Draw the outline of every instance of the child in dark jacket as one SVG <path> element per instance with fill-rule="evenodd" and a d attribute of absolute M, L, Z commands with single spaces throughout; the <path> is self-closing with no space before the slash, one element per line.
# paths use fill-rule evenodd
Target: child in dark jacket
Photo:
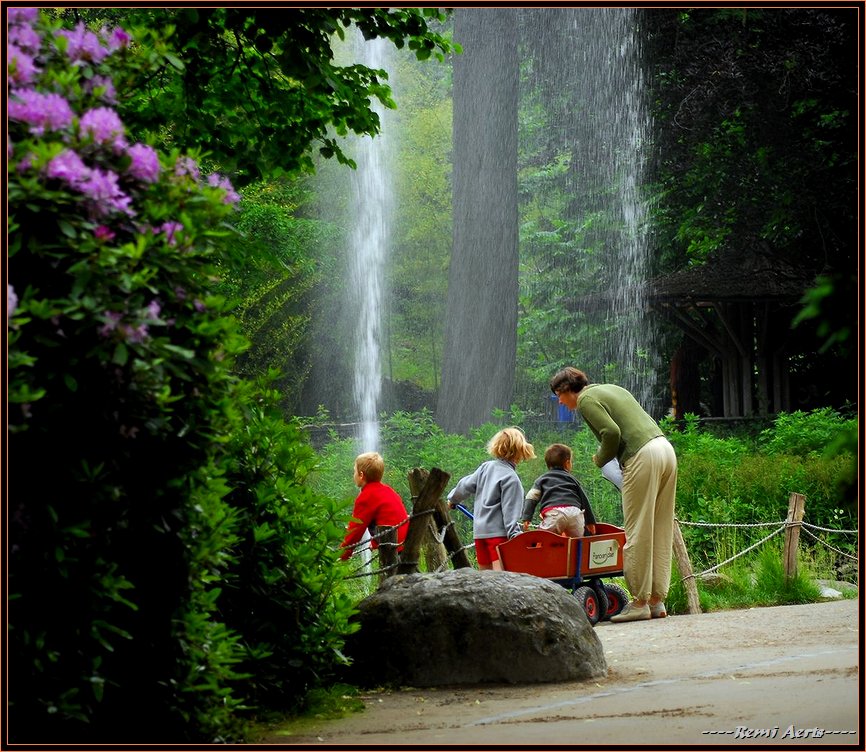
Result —
<path fill-rule="evenodd" d="M 548 472 L 539 477 L 526 495 L 523 511 L 523 530 L 527 530 L 536 508 L 540 504 L 541 528 L 572 537 L 582 537 L 584 533 L 595 534 L 595 520 L 588 498 L 576 478 L 571 474 L 572 464 L 572 449 L 564 444 L 551 444 L 545 452 L 545 462 L 548 468 Z"/>

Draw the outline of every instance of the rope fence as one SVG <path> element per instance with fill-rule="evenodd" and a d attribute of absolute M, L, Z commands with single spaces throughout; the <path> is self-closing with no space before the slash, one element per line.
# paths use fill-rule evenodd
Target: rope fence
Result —
<path fill-rule="evenodd" d="M 834 534 L 858 534 L 859 530 L 828 528 L 800 521 L 790 523 L 786 520 L 774 522 L 752 523 L 716 523 L 694 522 L 677 519 L 677 523 L 682 526 L 710 528 L 745 528 L 774 527 L 778 528 L 751 546 L 721 562 L 699 573 L 688 574 L 688 578 L 696 578 L 713 572 L 757 548 L 775 536 L 794 526 L 802 528 L 804 532 L 817 542 L 837 554 L 853 561 L 858 561 L 858 557 L 843 551 L 833 546 L 823 539 L 813 533 L 812 530 Z"/>

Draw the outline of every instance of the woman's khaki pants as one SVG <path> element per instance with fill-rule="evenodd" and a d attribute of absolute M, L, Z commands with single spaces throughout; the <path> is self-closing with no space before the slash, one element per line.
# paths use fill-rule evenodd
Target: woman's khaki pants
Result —
<path fill-rule="evenodd" d="M 670 583 L 673 527 L 677 474 L 677 460 L 673 447 L 665 437 L 656 437 L 645 444 L 627 463 L 623 470 L 622 503 L 626 541 L 623 551 L 624 578 L 634 600 L 647 601 L 655 597 L 663 599 L 667 596 Z"/>

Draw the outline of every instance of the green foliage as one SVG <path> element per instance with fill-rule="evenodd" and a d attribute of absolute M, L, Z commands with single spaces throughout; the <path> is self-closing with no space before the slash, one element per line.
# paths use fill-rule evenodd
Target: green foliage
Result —
<path fill-rule="evenodd" d="M 12 711 L 17 739 L 115 741 L 135 729 L 138 739 L 226 739 L 235 734 L 234 700 L 225 682 L 236 679 L 237 640 L 213 616 L 217 585 L 213 577 L 235 535 L 234 517 L 220 508 L 225 487 L 211 455 L 232 423 L 230 362 L 245 342 L 212 289 L 218 245 L 230 235 L 231 188 L 198 180 L 196 163 L 180 153 L 160 154 L 126 140 L 126 131 L 112 110 L 108 87 L 92 87 L 94 76 L 122 75 L 142 64 L 125 46 L 104 58 L 68 65 L 66 39 L 36 11 L 16 21 L 41 36 L 38 71 L 10 101 L 8 303 L 13 286 L 18 298 L 9 318 L 9 495 L 11 507 L 9 574 Z M 48 121 L 43 91 L 64 97 L 72 115 Z M 136 150 L 153 161 L 136 164 Z M 100 112 L 111 133 L 96 123 Z M 91 120 L 92 135 L 79 129 Z"/>
<path fill-rule="evenodd" d="M 830 408 L 821 408 L 810 412 L 796 411 L 792 413 L 782 413 L 775 418 L 773 428 L 762 432 L 760 439 L 766 451 L 773 454 L 784 453 L 807 457 L 827 454 L 828 450 L 832 450 L 840 436 L 857 435 L 857 419 L 844 419 L 837 411 Z"/>
<path fill-rule="evenodd" d="M 369 103 L 375 98 L 387 107 L 394 108 L 387 72 L 355 64 L 339 66 L 334 63 L 332 44 L 334 37 L 344 38 L 348 27 L 355 23 L 366 38 L 389 38 L 398 48 L 405 45 L 421 60 L 432 56 L 441 59 L 457 48 L 445 37 L 429 29 L 428 24 L 445 19 L 446 12 L 431 8 L 286 8 L 228 8 L 148 9 L 129 10 L 130 16 L 150 28 L 164 28 L 177 53 L 153 75 L 131 81 L 130 119 L 134 124 L 169 143 L 208 150 L 214 161 L 241 185 L 268 176 L 313 169 L 312 145 L 318 144 L 318 154 L 354 166 L 334 135 L 377 134 L 381 123 Z"/>
<path fill-rule="evenodd" d="M 428 390 L 435 390 L 439 385 L 448 263 L 451 246 L 451 195 L 450 191 L 452 102 L 449 81 L 443 79 L 450 69 L 444 66 L 421 65 L 403 55 L 394 62 L 394 85 L 399 107 L 392 117 L 395 151 L 393 161 L 395 195 L 399 196 L 400 212 L 396 213 L 388 269 L 388 375 L 392 381 L 411 381 Z"/>
<path fill-rule="evenodd" d="M 757 438 L 743 437 L 719 438 L 701 429 L 693 417 L 687 419 L 685 431 L 669 433 L 679 458 L 677 513 L 679 519 L 692 522 L 746 524 L 780 522 L 786 517 L 789 494 L 796 492 L 806 495 L 806 522 L 835 530 L 856 529 L 858 516 L 853 490 L 856 479 L 856 454 L 843 445 L 829 452 L 830 437 L 850 429 L 852 421 L 832 410 L 819 409 L 808 413 L 799 411 L 777 416 L 772 427 L 761 432 Z M 727 533 L 713 528 L 683 526 L 683 534 L 696 566 L 710 565 L 716 557 L 720 541 Z M 854 545 L 848 535 L 829 535 L 828 543 L 849 552 Z M 744 548 L 773 530 L 764 526 L 739 539 Z M 805 537 L 800 544 L 809 550 L 815 543 Z"/>
<path fill-rule="evenodd" d="M 713 253 L 725 254 L 759 239 L 800 259 L 847 270 L 853 258 L 852 234 L 847 231 L 854 216 L 844 198 L 853 190 L 855 175 L 853 133 L 849 124 L 854 114 L 853 66 L 847 60 L 854 43 L 853 18 L 843 12 L 805 9 L 730 11 L 706 8 L 683 13 L 647 11 L 644 15 L 648 57 L 653 70 L 647 81 L 653 95 L 657 140 L 655 223 L 659 246 L 675 251 L 677 267 L 686 262 L 701 262 Z"/>
<path fill-rule="evenodd" d="M 112 106 L 121 89 L 164 54 L 152 31 L 139 29 L 128 47 L 123 32 L 106 29 L 101 39 L 81 25 L 66 40 L 59 21 L 19 8 L 8 19 L 26 41 L 25 26 L 41 38 L 37 69 L 30 70 L 20 53 L 9 70 L 20 79 L 9 106 L 9 242 L 8 278 L 10 522 L 9 586 L 10 710 L 16 741 L 113 743 L 128 738 L 153 742 L 229 742 L 244 739 L 249 713 L 294 707 L 344 659 L 340 651 L 354 603 L 346 596 L 333 548 L 343 529 L 333 521 L 335 503 L 312 493 L 304 484 L 315 458 L 297 426 L 280 420 L 273 392 L 238 380 L 231 368 L 248 344 L 221 291 L 236 294 L 244 285 L 232 276 L 237 194 L 219 174 L 202 181 L 196 159 L 176 151 L 160 153 L 134 138 Z M 295 262 L 278 218 L 264 210 L 247 216 L 253 224 L 272 230 L 274 253 Z M 85 47 L 89 55 L 70 66 L 65 53 Z"/>
<path fill-rule="evenodd" d="M 759 549 L 736 560 L 723 568 L 721 576 L 711 584 L 698 579 L 696 584 L 700 606 L 703 612 L 710 612 L 719 610 L 817 602 L 820 598 L 820 589 L 814 582 L 815 574 L 805 561 L 801 561 L 795 576 L 789 579 L 785 577 L 781 545 L 771 540 Z M 682 579 L 674 561 L 671 588 L 665 602 L 669 613 L 678 614 L 688 613 L 688 599 Z M 723 547 L 718 550 L 718 558 L 723 561 L 728 550 Z"/>
<path fill-rule="evenodd" d="M 237 303 L 234 311 L 251 346 L 237 359 L 237 372 L 246 378 L 258 379 L 274 368 L 278 373 L 273 385 L 281 391 L 284 410 L 288 415 L 297 408 L 300 392 L 309 368 L 310 312 L 326 278 L 317 262 L 323 246 L 333 242 L 334 228 L 326 223 L 298 216 L 310 198 L 298 180 L 286 178 L 251 185 L 243 190 L 243 201 L 236 225 L 240 236 L 225 261 L 222 285 L 226 295 Z"/>
<path fill-rule="evenodd" d="M 316 493 L 305 483 L 317 460 L 295 423 L 285 423 L 278 408 L 279 392 L 241 385 L 236 398 L 242 406 L 242 422 L 226 447 L 230 457 L 226 478 L 232 489 L 225 499 L 239 519 L 241 531 L 223 576 L 223 590 L 216 604 L 227 626 L 242 636 L 246 652 L 239 668 L 250 677 L 238 690 L 250 707 L 294 710 L 304 702 L 307 692 L 321 684 L 345 660 L 340 651 L 343 637 L 355 629 L 349 623 L 354 605 L 341 590 L 342 570 L 335 565 L 334 543 L 343 537 L 343 521 L 336 521 L 339 503 Z"/>

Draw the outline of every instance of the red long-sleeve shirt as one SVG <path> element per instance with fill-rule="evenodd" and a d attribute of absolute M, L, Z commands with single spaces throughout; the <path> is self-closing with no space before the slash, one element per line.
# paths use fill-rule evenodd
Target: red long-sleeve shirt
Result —
<path fill-rule="evenodd" d="M 374 526 L 389 527 L 399 525 L 397 532 L 398 550 L 401 550 L 408 528 L 408 523 L 402 524 L 408 517 L 407 513 L 400 496 L 389 486 L 379 481 L 365 483 L 355 501 L 351 520 L 348 525 L 346 535 L 341 545 L 345 549 L 340 559 L 348 559 L 363 536 L 364 529 L 370 529 L 371 535 L 375 533 Z M 378 548 L 378 543 L 375 539 L 370 542 L 373 548 Z"/>

